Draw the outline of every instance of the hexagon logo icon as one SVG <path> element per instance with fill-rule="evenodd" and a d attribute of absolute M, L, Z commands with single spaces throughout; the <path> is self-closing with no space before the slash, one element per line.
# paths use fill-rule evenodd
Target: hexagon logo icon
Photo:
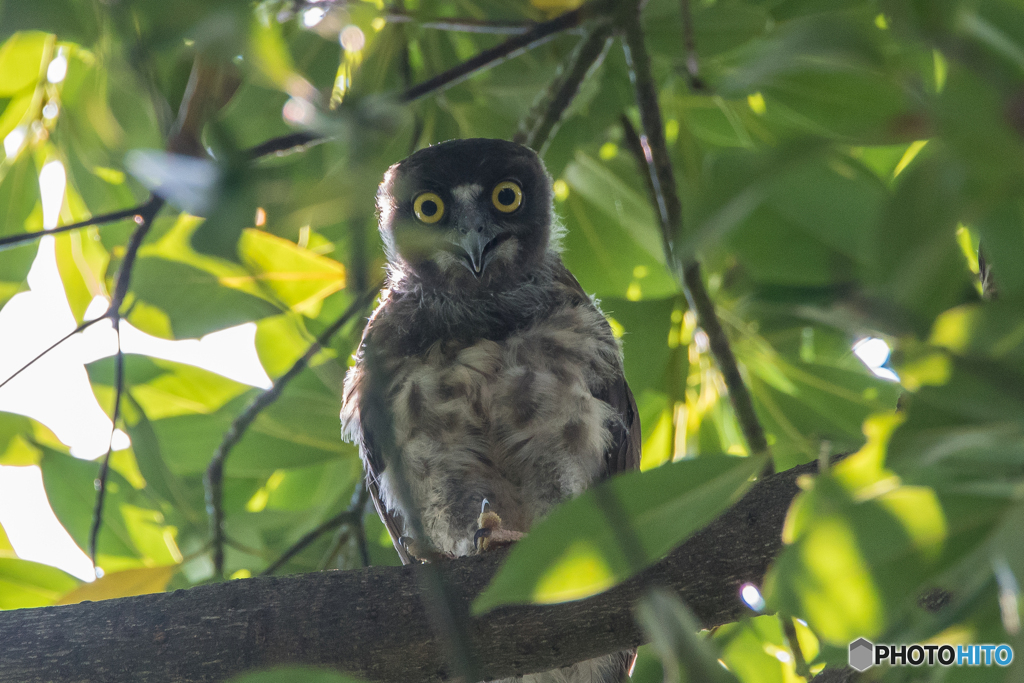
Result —
<path fill-rule="evenodd" d="M 848 661 L 850 667 L 860 672 L 864 671 L 873 665 L 873 655 L 874 645 L 869 641 L 864 638 L 860 638 L 850 643 Z"/>

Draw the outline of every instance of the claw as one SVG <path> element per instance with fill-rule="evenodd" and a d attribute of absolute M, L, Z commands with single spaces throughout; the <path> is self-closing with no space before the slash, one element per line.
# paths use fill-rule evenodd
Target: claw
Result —
<path fill-rule="evenodd" d="M 486 497 L 482 499 L 481 508 L 480 514 L 483 515 L 487 510 L 487 508 L 491 505 Z"/>
<path fill-rule="evenodd" d="M 479 528 L 474 535 L 474 549 L 477 549 L 480 541 L 491 536 L 492 530 L 489 528 Z"/>

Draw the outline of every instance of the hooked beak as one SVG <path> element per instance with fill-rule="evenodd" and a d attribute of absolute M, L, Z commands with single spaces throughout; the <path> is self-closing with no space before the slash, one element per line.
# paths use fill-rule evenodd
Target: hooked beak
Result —
<path fill-rule="evenodd" d="M 457 244 L 465 252 L 462 256 L 464 265 L 473 273 L 476 278 L 480 278 L 490 258 L 490 254 L 486 253 L 486 249 L 491 240 L 480 231 L 472 230 L 466 233 L 458 240 Z"/>

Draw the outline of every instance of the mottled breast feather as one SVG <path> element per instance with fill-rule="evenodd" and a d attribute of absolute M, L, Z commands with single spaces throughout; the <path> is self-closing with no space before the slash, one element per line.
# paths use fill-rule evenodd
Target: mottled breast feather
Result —
<path fill-rule="evenodd" d="M 451 557 L 471 553 L 482 500 L 486 497 L 507 528 L 524 531 L 559 502 L 571 498 L 609 474 L 636 468 L 639 463 L 639 423 L 635 403 L 623 377 L 620 349 L 604 316 L 552 252 L 540 274 L 521 291 L 510 291 L 507 302 L 481 302 L 467 309 L 466 302 L 432 301 L 429 294 L 394 287 L 386 292 L 366 329 L 357 362 L 347 377 L 342 415 L 345 434 L 360 445 L 376 502 L 405 561 L 409 559 L 397 536 L 414 537 L 392 479 L 395 469 L 382 454 L 392 450 L 401 456 L 412 499 L 427 537 L 414 543 Z M 452 334 L 442 329 L 447 308 L 478 319 L 460 322 L 461 329 L 478 329 L 478 335 Z M 515 314 L 504 315 L 505 306 L 515 309 Z M 434 325 L 418 324 L 427 317 Z"/>

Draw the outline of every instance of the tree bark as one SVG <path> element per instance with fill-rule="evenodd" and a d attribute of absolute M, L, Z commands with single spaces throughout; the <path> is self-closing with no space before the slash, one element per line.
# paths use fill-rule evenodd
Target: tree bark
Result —
<path fill-rule="evenodd" d="M 245 579 L 159 594 L 72 605 L 0 612 L 0 680 L 20 683 L 133 681 L 162 682 L 214 682 L 251 669 L 289 663 L 332 667 L 375 681 L 448 681 L 450 670 L 433 632 L 418 586 L 416 565 Z M 799 475 L 816 471 L 814 463 L 765 478 L 731 509 L 654 566 L 620 586 L 589 599 L 556 605 L 504 607 L 469 621 L 472 645 L 486 680 L 549 669 L 639 645 L 643 637 L 632 616 L 633 603 L 651 586 L 666 586 L 678 592 L 706 627 L 732 622 L 750 612 L 737 595 L 743 582 L 760 584 L 772 559 L 781 551 L 781 528 Z M 446 562 L 441 569 L 450 586 L 456 610 L 466 614 L 473 598 L 485 587 L 506 553 L 500 552 Z"/>

